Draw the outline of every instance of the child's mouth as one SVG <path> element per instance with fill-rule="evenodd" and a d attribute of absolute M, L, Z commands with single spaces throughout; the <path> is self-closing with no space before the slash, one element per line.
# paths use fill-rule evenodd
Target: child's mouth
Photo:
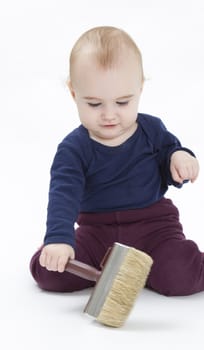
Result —
<path fill-rule="evenodd" d="M 109 124 L 107 125 L 103 125 L 103 127 L 110 128 L 115 127 L 117 125 L 115 124 Z"/>

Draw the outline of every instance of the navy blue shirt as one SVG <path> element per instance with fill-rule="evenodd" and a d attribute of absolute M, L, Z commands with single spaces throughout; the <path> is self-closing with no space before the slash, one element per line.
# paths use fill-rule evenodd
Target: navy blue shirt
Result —
<path fill-rule="evenodd" d="M 172 134 L 166 128 L 159 118 L 143 114 L 138 114 L 137 122 L 138 126 L 134 134 L 121 145 L 113 147 L 103 145 L 93 140 L 89 136 L 88 130 L 81 125 L 65 137 L 58 147 L 51 169 L 51 175 L 47 221 L 47 230 L 44 241 L 45 244 L 54 243 L 66 243 L 74 246 L 74 225 L 80 212 L 104 212 L 142 208 L 149 206 L 163 197 L 170 184 L 180 188 L 181 185 L 173 181 L 170 172 L 170 155 L 177 150 L 184 150 L 194 155 L 190 150 L 181 146 L 180 141 Z"/>

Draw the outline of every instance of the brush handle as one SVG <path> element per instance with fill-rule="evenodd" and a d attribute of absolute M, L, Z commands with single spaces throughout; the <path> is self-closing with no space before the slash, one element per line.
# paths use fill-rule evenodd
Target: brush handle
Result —
<path fill-rule="evenodd" d="M 97 281 L 99 278 L 102 272 L 93 267 L 89 265 L 74 259 L 70 259 L 67 264 L 65 268 L 65 271 L 69 272 L 82 278 L 88 280 L 93 281 Z"/>

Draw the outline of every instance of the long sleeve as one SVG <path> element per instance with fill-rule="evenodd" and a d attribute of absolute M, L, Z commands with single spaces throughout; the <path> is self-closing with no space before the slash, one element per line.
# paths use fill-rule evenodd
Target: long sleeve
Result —
<path fill-rule="evenodd" d="M 78 148 L 73 144 L 72 139 L 70 141 L 62 142 L 58 147 L 51 169 L 51 176 L 47 214 L 47 228 L 44 242 L 45 244 L 54 243 L 66 243 L 71 245 L 74 247 L 75 242 L 74 237 L 74 224 L 78 215 L 85 181 L 84 171 L 84 167 L 82 159 L 80 156 Z"/>
<path fill-rule="evenodd" d="M 181 143 L 177 137 L 168 131 L 166 127 L 163 123 L 160 118 L 154 117 L 148 115 L 140 114 L 139 121 L 141 124 L 144 132 L 147 136 L 151 143 L 155 153 L 157 154 L 157 159 L 161 177 L 162 181 L 162 187 L 167 189 L 170 184 L 178 188 L 182 187 L 182 184 L 178 183 L 174 181 L 171 175 L 170 168 L 170 163 L 171 155 L 176 151 L 181 150 L 185 151 L 189 153 L 193 156 L 195 156 L 193 152 L 189 149 L 181 145 Z"/>
<path fill-rule="evenodd" d="M 181 143 L 178 138 L 167 130 L 165 126 L 161 120 L 159 120 L 160 122 L 160 127 L 158 130 L 156 140 L 156 144 L 158 155 L 159 164 L 162 178 L 162 180 L 166 186 L 172 185 L 178 188 L 181 188 L 183 184 L 181 184 L 173 180 L 170 170 L 170 165 L 171 155 L 175 152 L 181 150 L 182 150 L 189 153 L 193 156 L 195 156 L 193 152 L 189 149 L 185 147 L 182 147 Z M 187 178 L 184 182 L 188 182 Z"/>

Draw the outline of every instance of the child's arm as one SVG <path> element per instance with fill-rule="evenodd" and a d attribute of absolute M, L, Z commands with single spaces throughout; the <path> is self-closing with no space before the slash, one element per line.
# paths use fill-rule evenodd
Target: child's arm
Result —
<path fill-rule="evenodd" d="M 198 176 L 199 168 L 198 162 L 194 154 L 191 150 L 187 148 L 182 146 L 178 138 L 167 130 L 166 126 L 163 123 L 159 118 L 149 116 L 144 118 L 142 121 L 152 143 L 155 151 L 158 155 L 158 159 L 162 181 L 163 186 L 167 188 L 169 185 L 173 185 L 177 187 L 177 188 L 181 188 L 184 183 L 189 180 L 192 182 L 194 182 Z"/>
<path fill-rule="evenodd" d="M 173 180 L 177 182 L 182 184 L 184 180 L 189 180 L 192 182 L 194 182 L 198 176 L 199 170 L 199 165 L 198 160 L 189 153 L 182 150 L 180 150 L 175 152 L 171 155 L 170 164 L 170 170 Z"/>
<path fill-rule="evenodd" d="M 44 245 L 40 257 L 40 265 L 51 271 L 63 272 L 69 259 L 74 259 L 75 235 L 75 230 L 74 226 L 78 216 L 85 182 L 85 170 L 88 151 L 87 147 L 85 147 L 83 139 L 78 131 L 79 127 L 76 131 L 70 134 L 59 144 L 51 169 L 51 178 L 49 192 L 49 198 L 47 212 L 46 233 L 44 239 Z"/>
<path fill-rule="evenodd" d="M 69 245 L 67 244 L 63 244 L 57 243 L 59 244 L 50 244 L 43 247 L 39 260 L 41 266 L 46 268 L 47 270 L 52 271 L 64 272 L 65 268 L 66 265 L 69 259 L 74 259 L 75 255 L 74 249 Z"/>
<path fill-rule="evenodd" d="M 69 137 L 59 145 L 51 169 L 51 178 L 49 192 L 49 198 L 47 212 L 46 232 L 44 240 L 44 245 L 59 244 L 64 244 L 74 247 L 75 243 L 75 232 L 74 225 L 77 219 L 80 209 L 80 205 L 83 193 L 85 178 L 83 158 L 79 146 L 73 137 Z"/>

